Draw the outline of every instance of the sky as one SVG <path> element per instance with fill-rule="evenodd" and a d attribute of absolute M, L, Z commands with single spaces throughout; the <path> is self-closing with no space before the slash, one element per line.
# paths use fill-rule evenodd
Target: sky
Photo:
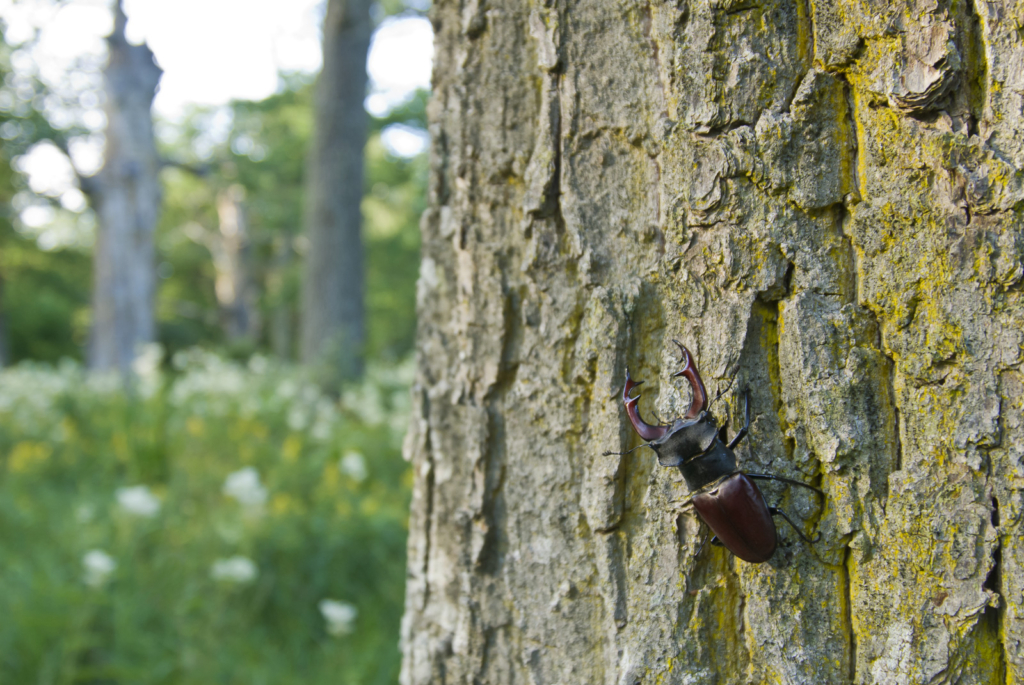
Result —
<path fill-rule="evenodd" d="M 232 99 L 262 99 L 276 91 L 278 71 L 317 71 L 320 65 L 319 24 L 323 12 L 322 0 L 125 0 L 128 39 L 133 42 L 147 41 L 164 73 L 154 107 L 157 115 L 176 120 L 188 104 L 223 104 Z M 0 0 L 0 17 L 7 23 L 7 41 L 17 44 L 30 38 L 35 27 L 40 28 L 40 42 L 34 56 L 45 77 L 57 80 L 77 56 L 103 54 L 103 38 L 113 27 L 108 0 L 69 0 L 59 7 L 51 0 Z M 429 86 L 432 57 L 432 31 L 426 18 L 411 17 L 385 20 L 375 33 L 367 63 L 372 85 L 369 107 L 380 111 L 415 88 Z"/>
<path fill-rule="evenodd" d="M 128 22 L 126 31 L 129 42 L 147 42 L 164 72 L 154 104 L 155 115 L 171 122 L 180 120 L 189 105 L 223 105 L 234 99 L 260 100 L 276 92 L 279 71 L 318 72 L 321 60 L 320 29 L 324 0 L 123 0 Z M 46 82 L 57 83 L 64 79 L 76 60 L 83 58 L 101 59 L 105 52 L 103 38 L 113 27 L 109 0 L 67 0 L 59 5 L 52 0 L 0 0 L 0 18 L 5 22 L 7 42 L 15 46 L 31 38 L 38 28 L 40 39 L 31 52 L 15 51 L 12 61 L 14 68 L 33 62 Z M 434 40 L 429 22 L 420 16 L 384 19 L 374 34 L 367 65 L 371 86 L 366 102 L 367 111 L 379 115 L 406 99 L 416 88 L 429 87 Z M 67 209 L 75 211 L 84 206 L 84 197 L 72 187 L 74 174 L 61 154 L 53 147 L 41 146 L 18 161 L 19 168 L 28 174 L 33 190 L 59 196 Z M 396 155 L 411 156 L 424 148 L 425 135 L 402 126 L 385 131 L 384 142 Z M 83 144 L 73 152 L 79 172 L 92 173 L 101 163 L 101 146 Z M 29 212 L 26 223 L 45 223 L 47 217 Z"/>

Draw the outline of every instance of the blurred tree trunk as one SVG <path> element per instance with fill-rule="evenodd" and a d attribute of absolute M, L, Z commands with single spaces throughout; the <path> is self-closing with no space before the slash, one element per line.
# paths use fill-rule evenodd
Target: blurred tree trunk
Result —
<path fill-rule="evenodd" d="M 295 334 L 295 295 L 298 289 L 293 285 L 297 280 L 294 276 L 294 252 L 291 235 L 281 235 L 274 241 L 274 254 L 270 272 L 267 278 L 267 293 L 270 312 L 268 324 L 269 328 L 268 335 L 272 352 L 281 359 L 292 359 Z"/>
<path fill-rule="evenodd" d="M 321 367 L 326 384 L 334 384 L 340 379 L 358 376 L 361 372 L 365 334 L 364 311 L 364 272 L 360 205 L 363 192 L 363 159 L 368 119 L 363 105 L 366 94 L 366 60 L 372 28 L 369 14 L 370 0 L 328 0 L 323 27 L 323 67 L 316 86 L 315 126 L 308 168 L 307 202 L 304 220 L 308 246 L 303 286 L 301 328 L 301 357 L 304 362 Z"/>
<path fill-rule="evenodd" d="M 246 339 L 254 340 L 258 334 L 259 318 L 251 275 L 249 235 L 244 206 L 244 189 L 238 184 L 219 193 L 217 198 L 218 234 L 210 243 L 216 274 L 215 286 L 217 299 L 221 309 L 221 321 L 227 339 L 231 341 Z"/>
<path fill-rule="evenodd" d="M 139 345 L 154 340 L 155 257 L 154 252 L 154 235 L 161 197 L 159 178 L 160 163 L 155 145 L 151 112 L 152 101 L 162 72 L 148 47 L 130 45 L 124 36 L 126 18 L 119 0 L 115 9 L 114 30 L 108 38 L 109 62 L 104 72 L 107 119 L 105 161 L 101 170 L 94 176 L 82 179 L 83 190 L 88 193 L 97 216 L 97 234 L 94 258 L 93 316 L 90 365 L 97 370 L 117 369 L 126 375 Z"/>
<path fill-rule="evenodd" d="M 418 373 L 407 453 L 414 473 L 402 683 L 644 683 L 1000 683 L 1024 681 L 1024 538 L 1021 534 L 1024 443 L 1022 256 L 1024 252 L 1024 51 L 1021 7 L 1010 2 L 890 4 L 864 0 L 598 3 L 441 0 L 432 10 L 437 36 L 431 117 L 432 173 L 419 288 Z M 821 541 L 809 548 L 780 520 L 781 547 L 767 564 L 747 564 L 710 545 L 694 557 L 702 535 L 678 470 L 659 467 L 650 449 L 602 457 L 638 445 L 619 400 L 626 370 L 646 382 L 641 409 L 650 418 L 680 416 L 689 392 L 670 376 L 679 367 L 673 337 L 693 349 L 712 395 L 729 388 L 713 409 L 735 428 L 741 419 L 740 389 L 750 387 L 754 420 L 749 439 L 737 452 L 742 468 L 819 483 L 826 501 L 800 489 L 767 484 L 763 493 Z"/>

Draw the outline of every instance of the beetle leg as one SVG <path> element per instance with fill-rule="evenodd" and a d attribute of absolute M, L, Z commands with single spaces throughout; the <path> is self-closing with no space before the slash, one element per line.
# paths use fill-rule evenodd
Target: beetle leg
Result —
<path fill-rule="evenodd" d="M 785 477 L 767 474 L 756 474 L 744 472 L 744 475 L 751 479 L 774 480 L 801 486 L 812 490 L 816 492 L 824 498 L 825 494 L 823 491 L 816 487 L 806 483 Z"/>
<path fill-rule="evenodd" d="M 749 388 L 744 389 L 744 400 L 745 424 L 741 430 L 736 435 L 733 439 L 727 446 L 730 449 L 734 449 L 747 434 L 751 422 L 751 418 L 749 398 Z"/>
<path fill-rule="evenodd" d="M 677 340 L 672 340 L 680 348 L 683 369 L 673 375 L 673 377 L 683 376 L 689 381 L 693 395 L 690 407 L 683 418 L 690 419 L 694 418 L 707 409 L 708 405 L 708 399 L 707 392 L 689 350 Z"/>
<path fill-rule="evenodd" d="M 821 536 L 820 532 L 815 538 L 811 539 L 806 536 L 787 515 L 782 509 L 775 507 L 769 507 L 769 512 L 772 516 L 781 515 L 799 535 L 803 540 L 809 544 L 813 544 L 819 540 Z"/>
<path fill-rule="evenodd" d="M 708 540 L 711 535 L 710 530 L 703 538 L 701 543 L 697 550 L 694 554 L 694 558 L 699 556 Z M 717 540 L 717 537 L 714 539 Z"/>
<path fill-rule="evenodd" d="M 659 439 L 668 432 L 670 426 L 652 426 L 643 421 L 639 413 L 638 404 L 640 396 L 630 397 L 629 393 L 644 382 L 642 381 L 636 382 L 631 379 L 627 368 L 626 373 L 626 380 L 622 394 L 622 398 L 630 421 L 635 430 L 641 438 L 649 442 Z"/>

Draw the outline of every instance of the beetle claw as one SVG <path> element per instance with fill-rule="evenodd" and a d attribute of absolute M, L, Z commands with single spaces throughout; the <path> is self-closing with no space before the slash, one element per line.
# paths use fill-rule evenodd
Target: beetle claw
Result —
<path fill-rule="evenodd" d="M 690 419 L 694 418 L 707 409 L 708 403 L 708 398 L 706 390 L 689 350 L 677 340 L 672 340 L 680 348 L 682 369 L 673 375 L 673 377 L 683 376 L 688 380 L 691 386 L 693 397 L 689 408 L 683 418 Z"/>
<path fill-rule="evenodd" d="M 639 413 L 638 404 L 640 396 L 630 397 L 630 392 L 635 388 L 642 385 L 644 381 L 635 381 L 631 379 L 627 367 L 626 374 L 626 380 L 623 391 L 622 398 L 632 425 L 641 438 L 649 442 L 660 438 L 668 432 L 670 426 L 652 426 L 643 421 Z"/>

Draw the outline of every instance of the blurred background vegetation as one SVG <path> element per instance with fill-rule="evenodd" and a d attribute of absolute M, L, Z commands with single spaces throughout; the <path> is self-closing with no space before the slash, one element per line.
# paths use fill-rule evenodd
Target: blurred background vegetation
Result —
<path fill-rule="evenodd" d="M 371 368 L 364 383 L 350 387 L 340 403 L 325 398 L 314 384 L 297 380 L 293 369 L 258 355 L 245 365 L 192 349 L 175 355 L 172 371 L 163 371 L 155 354 L 141 368 L 138 394 L 126 397 L 119 378 L 85 373 L 79 364 L 44 365 L 24 363 L 0 373 L 0 449 L 6 464 L 0 487 L 0 613 L 0 681 L 7 683 L 394 683 L 397 676 L 397 636 L 402 607 L 408 483 L 400 451 L 408 393 L 408 364 L 386 370 Z"/>
<path fill-rule="evenodd" d="M 232 126 L 222 142 L 205 148 L 209 118 L 222 115 L 220 110 L 195 110 L 186 120 L 173 146 L 166 146 L 165 155 L 202 171 L 202 175 L 175 168 L 164 171 L 165 206 L 158 231 L 158 271 L 161 281 L 158 298 L 159 339 L 169 352 L 195 345 L 217 345 L 228 355 L 245 356 L 258 350 L 293 359 L 298 322 L 302 257 L 307 245 L 301 234 L 305 163 L 312 123 L 312 79 L 303 75 L 282 78 L 282 91 L 261 102 L 233 102 L 230 106 Z M 389 152 L 380 137 L 385 128 L 394 124 L 425 130 L 426 90 L 380 117 L 371 117 L 366 152 L 366 193 L 362 202 L 366 264 L 367 350 L 369 361 L 396 362 L 411 353 L 415 323 L 415 287 L 419 265 L 419 217 L 425 207 L 426 155 L 421 153 L 407 159 Z M 250 233 L 251 271 L 257 283 L 259 317 L 264 323 L 257 338 L 232 345 L 221 329 L 214 285 L 216 275 L 210 253 L 200 237 L 217 227 L 217 194 L 236 186 L 242 189 Z"/>
<path fill-rule="evenodd" d="M 224 108 L 195 108 L 180 125 L 163 124 L 163 153 L 192 170 L 170 167 L 162 173 L 164 201 L 156 238 L 159 285 L 157 299 L 158 339 L 169 353 L 194 345 L 215 348 L 230 356 L 243 357 L 259 351 L 294 360 L 299 311 L 299 287 L 305 243 L 301 234 L 305 162 L 312 123 L 312 77 L 298 74 L 282 76 L 281 91 L 260 102 L 236 101 L 229 104 L 230 128 L 220 141 L 210 144 L 211 119 L 224 117 Z M 56 362 L 63 358 L 84 360 L 90 325 L 91 244 L 43 248 L 33 227 L 21 226 L 11 201 L 26 194 L 26 177 L 12 170 L 10 162 L 47 135 L 47 125 L 34 109 L 19 116 L 16 109 L 0 110 L 0 127 L 11 121 L 18 135 L 0 142 L 0 196 L 6 210 L 0 217 L 0 276 L 3 288 L 2 313 L 8 364 L 28 360 Z M 426 154 L 404 157 L 391 153 L 381 140 L 382 131 L 393 124 L 425 131 L 426 90 L 380 117 L 372 117 L 366 151 L 366 192 L 363 202 L 367 279 L 367 359 L 394 362 L 411 353 L 415 323 L 415 288 L 419 262 L 419 217 L 425 207 Z M 236 347 L 225 339 L 214 289 L 216 274 L 211 254 L 201 237 L 217 227 L 217 195 L 232 186 L 242 189 L 251 239 L 250 261 L 262 322 L 258 335 Z M 54 221 L 91 221 L 68 216 L 59 207 Z"/>
<path fill-rule="evenodd" d="M 315 75 L 281 74 L 277 92 L 263 100 L 193 107 L 177 121 L 156 121 L 160 156 L 172 162 L 160 174 L 163 199 L 156 234 L 156 340 L 140 349 L 130 377 L 87 370 L 96 217 L 90 209 L 31 185 L 22 160 L 41 144 L 65 148 L 74 137 L 97 134 L 75 117 L 76 100 L 96 98 L 95 72 L 78 92 L 57 92 L 30 68 L 14 68 L 27 48 L 0 43 L 0 359 L 0 615 L 0 683 L 396 683 L 410 478 L 400 450 L 407 419 L 419 257 L 418 219 L 425 205 L 426 153 L 401 154 L 386 142 L 387 132 L 426 137 L 424 89 L 370 118 L 362 209 L 365 253 L 366 373 L 338 388 L 321 388 L 314 374 L 297 362 L 303 262 L 309 244 L 301 233 L 308 151 L 313 130 Z M 248 232 L 246 257 L 256 322 L 245 336 L 231 335 L 216 295 L 218 203 L 228 194 L 243 210 Z M 377 22 L 408 7 L 375 7 Z"/>

